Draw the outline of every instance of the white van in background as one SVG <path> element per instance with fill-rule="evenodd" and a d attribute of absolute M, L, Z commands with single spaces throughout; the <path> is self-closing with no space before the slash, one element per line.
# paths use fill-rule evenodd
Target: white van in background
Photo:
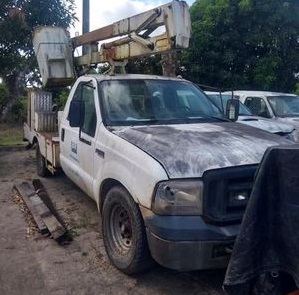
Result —
<path fill-rule="evenodd" d="M 237 122 L 243 124 L 247 125 L 267 131 L 284 137 L 290 140 L 295 141 L 295 132 L 296 134 L 295 128 L 293 125 L 277 121 L 273 119 L 263 118 L 264 117 L 255 116 L 245 105 L 240 102 L 239 109 L 239 116 Z M 232 98 L 232 93 L 226 94 L 217 92 L 205 91 L 205 92 L 219 108 L 224 110 L 225 113 L 226 105 L 227 101 Z"/>
<path fill-rule="evenodd" d="M 280 122 L 291 124 L 296 128 L 295 137 L 295 141 L 298 142 L 299 140 L 299 97 L 294 94 L 274 92 L 258 91 L 241 91 L 237 90 L 233 92 L 234 96 L 240 100 L 247 108 L 249 108 L 253 115 L 274 119 Z M 227 94 L 231 94 L 231 92 L 226 92 Z"/>

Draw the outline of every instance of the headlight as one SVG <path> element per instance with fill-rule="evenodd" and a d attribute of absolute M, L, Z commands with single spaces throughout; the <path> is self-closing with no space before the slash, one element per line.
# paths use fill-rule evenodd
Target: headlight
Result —
<path fill-rule="evenodd" d="M 202 214 L 203 200 L 203 182 L 199 180 L 176 180 L 172 181 L 167 181 L 159 183 L 157 187 L 156 192 L 153 203 L 153 212 L 157 214 L 164 215 L 198 215 Z"/>

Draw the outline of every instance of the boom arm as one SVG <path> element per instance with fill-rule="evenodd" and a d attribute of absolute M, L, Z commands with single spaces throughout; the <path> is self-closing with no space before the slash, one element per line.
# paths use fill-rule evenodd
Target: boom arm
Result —
<path fill-rule="evenodd" d="M 75 37 L 70 40 L 67 33 L 63 28 L 51 27 L 39 27 L 35 30 L 33 39 L 34 47 L 43 81 L 44 86 L 69 85 L 75 77 L 73 69 L 83 68 L 88 69 L 92 65 L 103 62 L 123 61 L 133 57 L 183 49 L 188 47 L 191 29 L 191 25 L 188 4 L 184 1 L 174 0 L 172 2 L 128 18 L 119 21 L 107 26 L 85 34 Z M 88 54 L 76 57 L 73 57 L 73 52 L 77 46 L 88 45 Z M 98 42 L 117 37 L 123 37 L 112 42 L 100 44 L 100 51 L 98 47 Z M 158 29 L 159 33 L 163 27 L 164 31 L 161 35 L 152 36 L 152 33 Z"/>
<path fill-rule="evenodd" d="M 75 58 L 75 65 L 84 65 L 93 64 L 105 61 L 116 60 L 122 60 L 143 55 L 152 54 L 172 50 L 176 50 L 189 47 L 190 29 L 191 26 L 188 5 L 183 1 L 175 1 L 137 15 L 121 20 L 110 25 L 74 38 L 72 39 L 74 48 L 84 44 L 90 44 L 90 54 Z M 99 52 L 97 49 L 96 42 L 111 38 L 123 36 L 127 34 L 127 37 L 108 43 L 102 44 Z M 160 27 L 165 27 L 165 33 L 150 38 L 150 34 Z"/>

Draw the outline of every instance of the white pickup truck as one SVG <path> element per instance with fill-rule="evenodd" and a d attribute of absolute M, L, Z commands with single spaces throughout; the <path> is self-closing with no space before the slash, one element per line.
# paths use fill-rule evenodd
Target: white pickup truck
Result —
<path fill-rule="evenodd" d="M 72 88 L 59 123 L 59 135 L 54 130 L 52 118 L 53 114 L 49 108 L 50 100 L 44 92 L 33 97 L 31 107 L 38 106 L 38 110 L 31 110 L 31 122 L 25 124 L 25 137 L 32 143 L 37 143 L 38 169 L 39 175 L 45 175 L 49 170 L 54 172 L 61 166 L 66 175 L 96 202 L 102 218 L 103 239 L 110 261 L 118 268 L 128 274 L 138 273 L 149 268 L 154 260 L 166 267 L 179 270 L 190 270 L 225 267 L 228 261 L 229 254 L 239 229 L 241 219 L 249 197 L 257 167 L 267 147 L 291 142 L 272 134 L 249 126 L 228 121 L 223 114 L 197 86 L 183 79 L 141 75 L 88 75 L 79 77 Z"/>
<path fill-rule="evenodd" d="M 299 142 L 299 96 L 294 94 L 286 93 L 273 92 L 261 91 L 254 91 L 236 90 L 234 92 L 234 96 L 247 106 L 254 115 L 272 119 L 279 123 L 290 124 L 288 125 L 294 126 L 295 130 L 293 133 L 293 137 L 296 142 Z"/>

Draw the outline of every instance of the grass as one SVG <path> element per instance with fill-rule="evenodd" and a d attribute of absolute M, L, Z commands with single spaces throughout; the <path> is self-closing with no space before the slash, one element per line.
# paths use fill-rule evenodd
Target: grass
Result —
<path fill-rule="evenodd" d="M 0 124 L 0 146 L 7 146 L 24 145 L 23 138 L 23 129 L 22 125 L 4 124 Z"/>
<path fill-rule="evenodd" d="M 67 230 L 66 237 L 70 240 L 72 240 L 76 237 L 80 235 L 79 234 L 75 228 L 71 228 Z"/>

